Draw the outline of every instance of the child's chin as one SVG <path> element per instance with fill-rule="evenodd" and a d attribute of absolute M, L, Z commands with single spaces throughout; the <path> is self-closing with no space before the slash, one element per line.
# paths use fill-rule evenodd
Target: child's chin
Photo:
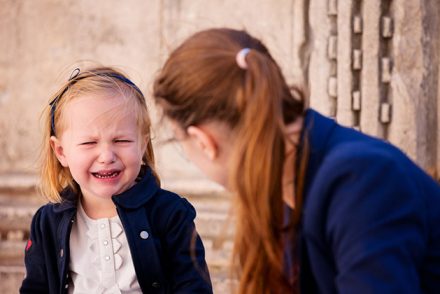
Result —
<path fill-rule="evenodd" d="M 113 195 L 119 194 L 117 193 L 119 192 L 107 191 L 105 192 L 98 193 L 95 195 L 99 198 L 104 200 L 111 199 Z"/>

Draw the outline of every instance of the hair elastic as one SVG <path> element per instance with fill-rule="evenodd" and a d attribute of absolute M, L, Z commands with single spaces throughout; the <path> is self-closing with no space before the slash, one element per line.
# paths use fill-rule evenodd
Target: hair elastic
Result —
<path fill-rule="evenodd" d="M 239 67 L 243 69 L 247 69 L 247 64 L 246 59 L 245 59 L 247 55 L 250 51 L 250 48 L 243 48 L 237 53 L 236 57 L 236 61 Z"/>

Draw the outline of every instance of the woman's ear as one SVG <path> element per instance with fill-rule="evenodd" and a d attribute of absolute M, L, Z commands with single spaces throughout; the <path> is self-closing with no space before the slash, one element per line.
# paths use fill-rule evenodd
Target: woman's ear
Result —
<path fill-rule="evenodd" d="M 195 126 L 191 126 L 187 128 L 187 133 L 190 138 L 194 143 L 197 148 L 211 161 L 218 157 L 218 143 L 212 133 L 211 134 L 207 128 L 202 128 Z"/>
<path fill-rule="evenodd" d="M 68 163 L 65 155 L 63 147 L 59 139 L 54 136 L 51 136 L 50 139 L 50 144 L 55 155 L 62 166 L 67 167 L 68 167 Z"/>

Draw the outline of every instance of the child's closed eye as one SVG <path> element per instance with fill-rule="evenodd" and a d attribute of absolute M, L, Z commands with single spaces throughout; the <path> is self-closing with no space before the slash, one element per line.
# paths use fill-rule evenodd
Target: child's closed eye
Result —
<path fill-rule="evenodd" d="M 87 142 L 83 142 L 78 145 L 85 146 L 92 145 L 96 144 L 96 141 L 85 141 Z"/>
<path fill-rule="evenodd" d="M 116 143 L 132 143 L 133 141 L 134 140 L 124 139 L 117 139 L 113 141 Z"/>

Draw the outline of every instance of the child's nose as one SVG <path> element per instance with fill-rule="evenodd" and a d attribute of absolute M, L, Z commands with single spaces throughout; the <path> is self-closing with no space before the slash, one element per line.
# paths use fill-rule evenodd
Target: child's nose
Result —
<path fill-rule="evenodd" d="M 115 153 L 111 147 L 112 146 L 105 145 L 101 147 L 101 148 L 98 160 L 101 163 L 106 163 L 104 164 L 112 163 L 114 162 L 116 157 Z"/>

